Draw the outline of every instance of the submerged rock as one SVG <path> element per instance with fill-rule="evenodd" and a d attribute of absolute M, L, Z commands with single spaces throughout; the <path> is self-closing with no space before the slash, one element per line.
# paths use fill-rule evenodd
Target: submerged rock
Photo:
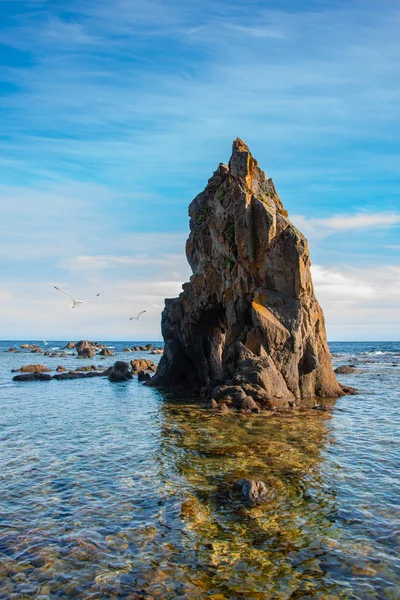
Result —
<path fill-rule="evenodd" d="M 167 300 L 162 317 L 162 329 L 165 347 L 157 372 L 149 384 L 164 387 L 184 386 L 203 391 L 203 398 L 244 410 L 290 407 L 303 397 L 337 397 L 344 394 L 334 374 L 326 336 L 323 313 L 315 297 L 310 272 L 310 259 L 307 240 L 291 223 L 272 182 L 259 167 L 246 145 L 238 138 L 234 143 L 229 165 L 220 165 L 204 190 L 192 202 L 189 208 L 191 234 L 187 242 L 186 252 L 193 274 L 178 298 Z M 217 398 L 212 395 L 210 389 L 218 392 Z"/>
<path fill-rule="evenodd" d="M 237 486 L 241 487 L 242 496 L 243 496 L 245 500 L 250 506 L 254 506 L 261 503 L 266 501 L 268 498 L 268 489 L 265 483 L 261 481 L 252 480 L 248 479 L 242 479 L 237 482 Z"/>

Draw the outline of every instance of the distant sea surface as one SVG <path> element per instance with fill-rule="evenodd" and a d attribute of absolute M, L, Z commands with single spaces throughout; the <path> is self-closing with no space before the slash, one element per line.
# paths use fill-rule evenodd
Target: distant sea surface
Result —
<path fill-rule="evenodd" d="M 0 342 L 0 599 L 36 597 L 49 600 L 61 598 L 175 600 L 212 598 L 216 600 L 253 600 L 342 599 L 377 600 L 400 599 L 400 343 L 330 343 L 334 365 L 353 364 L 361 372 L 338 377 L 341 382 L 357 387 L 360 395 L 324 402 L 328 410 L 301 410 L 282 415 L 268 413 L 248 416 L 215 414 L 196 405 L 190 398 L 177 398 L 133 381 L 115 385 L 104 378 L 64 381 L 13 383 L 11 369 L 37 362 L 55 370 L 60 363 L 69 370 L 89 363 L 107 367 L 115 361 L 146 357 L 158 362 L 161 356 L 140 352 L 123 352 L 123 348 L 149 342 L 105 342 L 117 356 L 80 360 L 72 353 L 63 358 L 23 352 L 5 353 L 10 346 L 20 349 L 21 341 Z M 269 489 L 268 502 L 253 509 L 244 505 L 233 484 L 242 477 L 263 480 Z M 50 342 L 47 348 L 59 352 L 67 341 Z"/>

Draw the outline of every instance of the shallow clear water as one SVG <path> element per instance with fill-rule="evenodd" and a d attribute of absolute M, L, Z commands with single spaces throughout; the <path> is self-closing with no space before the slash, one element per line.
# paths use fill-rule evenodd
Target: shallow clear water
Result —
<path fill-rule="evenodd" d="M 18 347 L 21 342 L 0 342 L 0 598 L 127 598 L 182 599 L 186 598 L 243 599 L 391 599 L 400 597 L 399 425 L 400 375 L 400 343 L 330 344 L 335 364 L 356 364 L 361 373 L 339 377 L 343 382 L 357 387 L 361 394 L 326 403 L 332 411 L 305 410 L 284 415 L 221 416 L 196 406 L 190 399 L 178 400 L 134 381 L 113 385 L 106 379 L 20 383 L 12 383 L 10 370 L 35 361 L 55 369 L 57 365 L 112 364 L 116 357 L 83 361 L 71 356 L 56 359 L 28 353 L 3 353 L 10 346 Z M 267 504 L 254 508 L 245 507 L 232 486 L 241 477 L 263 479 L 271 492 Z M 121 352 L 126 343 L 109 342 L 120 359 L 146 356 L 157 362 L 160 356 Z"/>

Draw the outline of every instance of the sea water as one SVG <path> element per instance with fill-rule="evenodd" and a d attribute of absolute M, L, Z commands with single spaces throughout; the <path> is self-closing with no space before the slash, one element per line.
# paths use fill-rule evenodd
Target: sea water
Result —
<path fill-rule="evenodd" d="M 264 413 L 259 415 L 217 414 L 197 405 L 192 398 L 178 397 L 142 385 L 135 379 L 122 384 L 110 383 L 106 378 L 24 383 L 13 382 L 11 370 L 30 363 L 42 363 L 54 371 L 59 363 L 68 369 L 92 363 L 105 368 L 115 361 L 146 357 L 158 362 L 160 356 L 122 350 L 144 342 L 105 342 L 117 356 L 82 360 L 70 349 L 66 357 L 47 357 L 27 351 L 5 353 L 11 345 L 18 350 L 22 342 L 0 342 L 0 598 L 55 598 L 240 599 L 392 599 L 400 597 L 400 444 L 400 343 L 330 343 L 334 364 L 354 364 L 360 372 L 338 377 L 342 382 L 358 388 L 360 394 L 322 403 L 327 410 L 306 409 L 282 414 Z M 267 502 L 252 509 L 244 504 L 234 482 L 244 477 L 265 481 L 269 490 Z M 65 341 L 50 342 L 46 349 L 63 348 Z"/>

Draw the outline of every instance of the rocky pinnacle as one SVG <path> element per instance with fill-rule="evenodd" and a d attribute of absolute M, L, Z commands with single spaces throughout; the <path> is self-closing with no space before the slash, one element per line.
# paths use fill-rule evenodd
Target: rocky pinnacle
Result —
<path fill-rule="evenodd" d="M 292 406 L 303 398 L 341 396 L 343 392 L 334 375 L 327 341 L 323 314 L 314 294 L 310 271 L 310 259 L 307 240 L 291 223 L 271 179 L 261 170 L 244 142 L 236 138 L 228 166 L 221 163 L 203 191 L 189 204 L 190 231 L 185 254 L 194 273 L 178 298 L 166 300 L 162 318 L 162 331 L 165 342 L 165 351 L 151 385 L 163 387 L 182 386 L 197 390 L 215 406 L 223 405 L 244 410 L 257 411 L 261 409 Z"/>

